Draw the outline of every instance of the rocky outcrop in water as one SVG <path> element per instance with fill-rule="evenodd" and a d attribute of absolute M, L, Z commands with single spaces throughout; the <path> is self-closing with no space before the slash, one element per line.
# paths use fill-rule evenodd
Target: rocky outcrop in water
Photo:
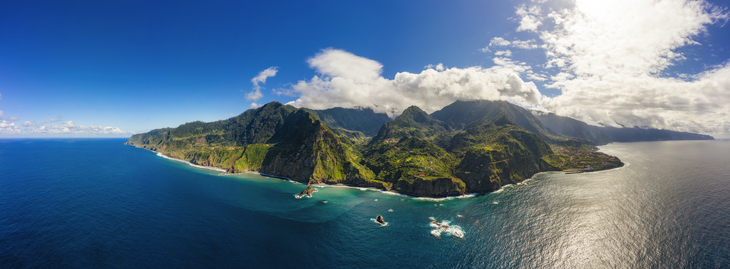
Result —
<path fill-rule="evenodd" d="M 308 185 L 308 186 L 306 189 L 299 193 L 295 195 L 295 198 L 299 199 L 304 196 L 306 195 L 307 197 L 311 198 L 313 194 L 316 190 L 312 185 Z"/>
<path fill-rule="evenodd" d="M 376 222 L 384 226 L 388 224 L 384 221 L 384 220 L 382 216 L 383 215 L 378 215 L 376 219 Z"/>

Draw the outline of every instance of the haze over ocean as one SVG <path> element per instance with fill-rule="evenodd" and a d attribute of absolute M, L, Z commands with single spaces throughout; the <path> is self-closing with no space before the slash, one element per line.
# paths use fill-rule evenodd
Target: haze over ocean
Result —
<path fill-rule="evenodd" d="M 250 174 L 220 176 L 218 172 L 159 157 L 154 152 L 123 145 L 124 139 L 0 139 L 0 268 L 90 268 L 125 268 L 194 267 L 199 268 L 260 267 L 451 268 L 491 267 L 496 268 L 532 267 L 591 268 L 619 267 L 646 268 L 721 268 L 730 265 L 730 170 L 727 161 L 730 144 L 727 140 L 616 143 L 600 147 L 603 152 L 620 157 L 628 165 L 619 169 L 583 174 L 541 173 L 522 184 L 505 188 L 499 192 L 471 198 L 445 200 L 419 199 L 354 188 L 320 187 L 313 198 L 294 199 L 293 195 L 306 187 L 297 183 Z M 466 231 L 463 239 L 447 236 L 437 239 L 430 234 L 429 217 L 450 221 Z M 380 213 L 389 225 L 381 226 L 371 220 Z"/>

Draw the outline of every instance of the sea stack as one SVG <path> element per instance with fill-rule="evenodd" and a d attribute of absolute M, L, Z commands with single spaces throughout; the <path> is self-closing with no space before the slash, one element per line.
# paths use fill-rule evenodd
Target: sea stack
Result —
<path fill-rule="evenodd" d="M 308 185 L 308 187 L 306 189 L 299 193 L 295 195 L 295 198 L 299 199 L 304 196 L 306 195 L 307 197 L 311 198 L 313 193 L 315 192 L 315 188 L 311 185 Z"/>
<path fill-rule="evenodd" d="M 376 219 L 376 223 L 377 222 L 382 225 L 384 226 L 388 224 L 384 221 L 384 220 L 382 216 L 383 215 L 378 215 Z"/>

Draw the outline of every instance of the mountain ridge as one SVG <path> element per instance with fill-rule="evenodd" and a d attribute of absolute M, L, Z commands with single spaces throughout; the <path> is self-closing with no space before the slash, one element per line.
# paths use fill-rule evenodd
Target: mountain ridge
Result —
<path fill-rule="evenodd" d="M 661 141 L 666 140 L 714 140 L 712 136 L 700 134 L 667 130 L 657 129 L 628 128 L 604 127 L 590 125 L 584 122 L 567 117 L 559 116 L 553 113 L 542 113 L 534 110 L 533 113 L 543 124 L 556 133 L 564 135 L 588 140 L 597 145 L 607 144 L 613 142 Z"/>
<path fill-rule="evenodd" d="M 596 147 L 584 140 L 572 138 L 556 133 L 541 123 L 536 116 L 525 109 L 506 102 L 478 101 L 458 101 L 430 115 L 416 106 L 408 107 L 395 121 L 366 109 L 347 109 L 311 110 L 272 102 L 256 109 L 251 109 L 229 119 L 206 123 L 196 121 L 173 128 L 162 128 L 131 136 L 126 144 L 141 147 L 196 164 L 221 168 L 230 173 L 253 171 L 287 178 L 307 184 L 341 184 L 382 189 L 415 196 L 442 197 L 476 192 L 483 193 L 494 191 L 505 185 L 518 183 L 541 171 L 572 171 L 576 172 L 608 169 L 624 165 L 618 158 L 598 152 Z M 382 123 L 373 139 L 367 138 L 363 132 L 374 133 L 374 125 Z"/>

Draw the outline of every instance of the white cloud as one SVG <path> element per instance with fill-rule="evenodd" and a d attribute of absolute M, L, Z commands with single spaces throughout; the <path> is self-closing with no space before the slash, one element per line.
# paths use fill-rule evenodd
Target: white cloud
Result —
<path fill-rule="evenodd" d="M 16 134 L 21 132 L 20 128 L 14 124 L 14 123 L 3 120 L 1 121 L 0 122 L 0 134 Z"/>
<path fill-rule="evenodd" d="M 245 95 L 247 100 L 253 100 L 255 101 L 264 96 L 261 92 L 261 88 L 260 83 L 265 83 L 267 78 L 275 76 L 278 71 L 277 67 L 270 67 L 260 72 L 256 77 L 254 77 L 251 81 L 253 85 L 253 91 L 252 91 Z"/>
<path fill-rule="evenodd" d="M 246 99 L 249 100 L 257 100 L 263 97 L 263 95 L 260 90 L 261 89 L 255 89 L 255 90 L 250 92 L 246 94 Z"/>
<path fill-rule="evenodd" d="M 11 117 L 7 118 L 7 121 L 16 121 L 19 119 L 16 117 Z"/>
<path fill-rule="evenodd" d="M 23 122 L 22 126 L 27 128 L 22 129 L 11 122 L 3 121 L 0 124 L 0 134 L 57 134 L 94 135 L 123 135 L 132 134 L 115 127 L 105 127 L 93 125 L 85 126 L 77 125 L 72 121 L 67 121 L 60 124 L 36 127 L 37 125 L 27 121 Z"/>
<path fill-rule="evenodd" d="M 255 77 L 250 81 L 254 84 L 254 87 L 258 87 L 258 83 L 265 83 L 267 78 L 275 76 L 278 71 L 278 67 L 270 67 L 262 71 Z"/>
<path fill-rule="evenodd" d="M 258 104 L 254 102 L 252 102 L 250 106 L 250 108 L 254 109 L 258 108 L 262 106 L 261 104 Z"/>
<path fill-rule="evenodd" d="M 424 67 L 427 69 L 435 69 L 437 71 L 441 71 L 445 70 L 444 64 L 440 63 L 436 65 L 430 64 Z"/>
<path fill-rule="evenodd" d="M 508 46 L 512 43 L 511 42 L 504 39 L 504 38 L 499 37 L 495 37 L 490 41 L 489 46 L 495 47 L 493 46 Z"/>
<path fill-rule="evenodd" d="M 534 39 L 529 39 L 531 40 L 522 41 L 524 40 L 516 40 L 511 42 L 512 46 L 517 48 L 526 49 L 534 49 L 538 48 L 538 45 L 536 44 Z"/>
<path fill-rule="evenodd" d="M 635 0 L 597 1 L 576 0 L 574 7 L 549 13 L 546 19 L 555 22 L 555 28 L 540 32 L 548 60 L 545 67 L 556 68 L 558 72 L 546 86 L 562 90 L 562 94 L 552 98 L 543 98 L 542 108 L 594 124 L 638 126 L 697 132 L 730 132 L 730 64 L 726 63 L 699 74 L 677 78 L 663 77 L 658 74 L 686 57 L 676 50 L 687 45 L 695 46 L 699 44 L 693 38 L 706 33 L 708 25 L 727 21 L 728 13 L 703 1 L 679 0 L 671 1 Z"/>
<path fill-rule="evenodd" d="M 97 135 L 102 134 L 131 134 L 116 127 L 105 127 L 93 125 L 89 125 L 88 127 L 80 125 L 76 125 L 73 121 L 67 121 L 60 125 L 41 126 L 37 128 L 32 128 L 28 133 L 55 134 L 93 134 Z"/>
<path fill-rule="evenodd" d="M 504 38 L 499 37 L 495 37 L 490 41 L 489 46 L 493 47 L 498 46 L 504 47 L 509 46 L 522 49 L 534 49 L 538 48 L 538 45 L 536 44 L 534 39 L 526 40 L 519 40 L 509 41 L 504 39 Z M 485 52 L 487 51 L 482 50 Z"/>
<path fill-rule="evenodd" d="M 60 121 L 61 120 L 60 116 L 59 119 L 49 118 L 48 120 L 49 122 L 53 122 Z"/>
<path fill-rule="evenodd" d="M 528 8 L 524 5 L 522 5 L 517 8 L 516 14 L 521 17 L 520 24 L 516 31 L 518 32 L 523 31 L 530 31 L 537 32 L 537 28 L 542 24 L 541 20 L 540 15 L 541 10 L 539 6 L 535 5 Z"/>
<path fill-rule="evenodd" d="M 4 115 L 4 112 L 0 110 L 0 119 L 2 119 Z"/>
<path fill-rule="evenodd" d="M 354 82 L 368 82 L 379 79 L 382 71 L 382 64 L 376 61 L 355 55 L 346 51 L 329 48 L 323 50 L 315 56 L 308 59 L 309 66 L 314 69 L 323 76 L 333 77 L 337 77 L 350 80 Z"/>
<path fill-rule="evenodd" d="M 300 95 L 298 99 L 290 103 L 295 106 L 322 109 L 334 107 L 371 107 L 377 112 L 387 113 L 391 117 L 398 115 L 408 106 L 416 105 L 428 112 L 433 112 L 459 99 L 464 100 L 486 99 L 491 100 L 506 100 L 523 104 L 535 104 L 540 102 L 541 96 L 533 82 L 524 82 L 520 77 L 520 72 L 525 72 L 530 68 L 505 58 L 495 58 L 496 66 L 490 68 L 472 67 L 462 69 L 433 66 L 417 74 L 406 72 L 397 73 L 393 80 L 381 77 L 382 65 L 375 61 L 340 50 L 326 49 L 309 59 L 310 66 L 320 74 L 307 81 L 300 81 L 291 88 Z"/>
<path fill-rule="evenodd" d="M 480 49 L 480 51 L 487 53 L 485 52 L 491 52 L 491 49 L 490 51 L 489 46 L 487 46 L 485 47 Z"/>
<path fill-rule="evenodd" d="M 510 57 L 512 56 L 512 52 L 509 50 L 505 50 L 503 51 L 499 51 L 495 52 L 495 55 L 500 56 Z"/>
<path fill-rule="evenodd" d="M 530 80 L 544 81 L 547 80 L 546 76 L 541 74 L 529 73 L 531 74 L 527 74 L 527 78 Z"/>

